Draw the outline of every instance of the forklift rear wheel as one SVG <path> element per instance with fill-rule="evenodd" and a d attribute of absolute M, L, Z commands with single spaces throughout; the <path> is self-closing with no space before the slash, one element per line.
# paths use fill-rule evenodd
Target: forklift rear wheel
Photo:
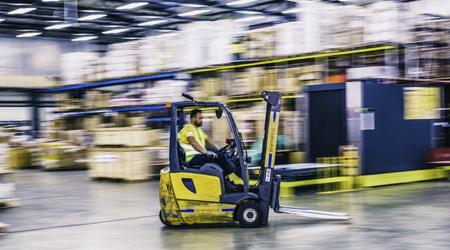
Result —
<path fill-rule="evenodd" d="M 240 205 L 237 210 L 236 217 L 241 227 L 246 228 L 251 228 L 258 227 L 261 225 L 262 221 L 262 212 L 260 207 L 257 203 L 253 202 L 248 202 Z"/>

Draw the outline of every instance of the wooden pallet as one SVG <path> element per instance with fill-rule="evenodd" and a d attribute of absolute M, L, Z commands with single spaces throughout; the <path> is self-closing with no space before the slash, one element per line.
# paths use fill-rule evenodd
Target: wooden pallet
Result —
<path fill-rule="evenodd" d="M 91 180 L 101 181 L 118 182 L 139 182 L 148 181 L 150 176 L 146 178 L 130 178 L 122 177 L 124 178 L 118 177 L 91 177 Z"/>
<path fill-rule="evenodd" d="M 0 202 L 0 208 L 11 208 L 20 206 L 20 201 L 17 199 L 1 199 Z"/>
<path fill-rule="evenodd" d="M 7 231 L 7 230 L 9 226 L 10 225 L 6 224 L 0 222 L 0 235 L 2 235 L 8 232 Z"/>
<path fill-rule="evenodd" d="M 43 167 L 43 170 L 48 171 L 63 171 L 80 170 L 87 170 L 88 168 L 87 166 L 75 165 L 74 166 L 70 166 L 56 167 Z"/>

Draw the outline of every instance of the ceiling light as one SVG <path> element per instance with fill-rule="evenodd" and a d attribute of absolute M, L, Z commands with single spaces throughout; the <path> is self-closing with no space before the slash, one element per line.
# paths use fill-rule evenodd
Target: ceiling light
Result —
<path fill-rule="evenodd" d="M 202 10 L 195 10 L 183 13 L 178 14 L 178 16 L 193 16 L 202 14 L 207 13 L 212 11 L 208 9 L 204 9 Z"/>
<path fill-rule="evenodd" d="M 147 2 L 135 2 L 133 3 L 132 3 L 120 6 L 115 9 L 119 10 L 128 10 L 137 8 L 148 4 Z"/>
<path fill-rule="evenodd" d="M 98 38 L 97 36 L 85 36 L 83 37 L 75 38 L 70 41 L 87 41 L 92 40 Z"/>
<path fill-rule="evenodd" d="M 7 13 L 13 15 L 18 14 L 23 14 L 36 10 L 36 8 L 19 8 L 10 12 Z"/>
<path fill-rule="evenodd" d="M 84 21 L 88 21 L 97 19 L 107 16 L 106 14 L 91 14 L 93 15 L 88 15 L 80 18 L 77 20 Z"/>
<path fill-rule="evenodd" d="M 283 14 L 298 13 L 302 11 L 303 10 L 299 7 L 295 8 L 293 8 L 286 10 L 282 12 Z"/>
<path fill-rule="evenodd" d="M 57 2 L 60 0 L 42 0 L 42 2 Z"/>
<path fill-rule="evenodd" d="M 182 6 L 195 8 L 202 7 L 207 7 L 206 5 L 198 4 L 185 3 L 181 3 L 178 5 Z"/>
<path fill-rule="evenodd" d="M 0 19 L 0 22 L 2 22 L 6 20 L 7 19 Z"/>
<path fill-rule="evenodd" d="M 75 34 L 72 35 L 76 36 L 89 36 L 92 34 L 86 33 L 79 33 Z"/>
<path fill-rule="evenodd" d="M 255 0 L 236 0 L 238 1 L 233 1 L 225 4 L 231 6 L 242 5 L 246 4 L 257 1 Z"/>
<path fill-rule="evenodd" d="M 98 10 L 80 10 L 80 12 L 91 13 L 101 13 L 104 11 Z"/>
<path fill-rule="evenodd" d="M 260 14 L 260 12 L 252 11 L 248 11 L 242 10 L 244 11 L 235 11 L 242 14 L 246 14 L 251 15 Z"/>
<path fill-rule="evenodd" d="M 161 16 L 155 16 L 148 15 L 144 16 L 138 16 L 138 18 L 143 18 L 154 19 L 161 18 Z"/>
<path fill-rule="evenodd" d="M 46 30 L 52 30 L 63 29 L 71 26 L 71 24 L 55 24 L 57 25 L 53 25 L 45 27 Z"/>
<path fill-rule="evenodd" d="M 139 25 L 137 26 L 150 26 L 159 24 L 167 22 L 167 20 L 152 20 L 154 21 L 149 21 L 137 24 Z"/>
<path fill-rule="evenodd" d="M 16 37 L 21 38 L 28 37 L 32 37 L 37 36 L 43 33 L 39 32 L 28 32 L 30 33 L 25 33 L 17 35 Z"/>
<path fill-rule="evenodd" d="M 251 16 L 243 18 L 237 19 L 234 21 L 239 22 L 249 22 L 265 18 L 266 16 L 261 15 L 259 16 Z"/>
<path fill-rule="evenodd" d="M 125 32 L 131 30 L 128 28 L 121 28 L 117 29 L 114 29 L 102 32 L 104 34 L 116 34 Z"/>

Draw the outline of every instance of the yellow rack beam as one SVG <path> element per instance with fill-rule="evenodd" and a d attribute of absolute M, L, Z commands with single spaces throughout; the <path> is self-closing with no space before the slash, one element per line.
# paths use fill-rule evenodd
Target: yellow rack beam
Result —
<path fill-rule="evenodd" d="M 322 58 L 336 56 L 341 56 L 354 54 L 371 52 L 387 50 L 392 50 L 398 48 L 395 46 L 388 45 L 384 46 L 370 48 L 351 50 L 346 51 L 330 52 L 320 53 L 309 55 L 293 57 L 261 61 L 257 62 L 234 65 L 221 66 L 209 68 L 197 69 L 185 71 L 185 73 L 191 74 L 196 73 L 201 73 L 217 71 L 223 70 L 227 70 L 246 67 L 259 66 L 270 64 L 279 63 L 302 60 Z"/>
<path fill-rule="evenodd" d="M 443 179 L 448 177 L 448 173 L 443 169 L 437 168 L 435 169 L 419 170 L 399 172 L 382 174 L 369 175 L 365 175 L 356 177 L 357 179 L 358 186 L 362 188 L 396 184 L 407 183 L 430 180 Z"/>

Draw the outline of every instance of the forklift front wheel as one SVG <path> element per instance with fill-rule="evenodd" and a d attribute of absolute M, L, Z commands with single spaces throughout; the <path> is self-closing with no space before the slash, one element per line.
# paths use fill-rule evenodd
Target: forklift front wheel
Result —
<path fill-rule="evenodd" d="M 262 211 L 260 207 L 257 203 L 253 202 L 248 202 L 241 204 L 238 208 L 236 212 L 236 218 L 238 221 L 241 227 L 246 228 L 253 228 L 258 227 L 261 225 L 262 221 Z"/>

